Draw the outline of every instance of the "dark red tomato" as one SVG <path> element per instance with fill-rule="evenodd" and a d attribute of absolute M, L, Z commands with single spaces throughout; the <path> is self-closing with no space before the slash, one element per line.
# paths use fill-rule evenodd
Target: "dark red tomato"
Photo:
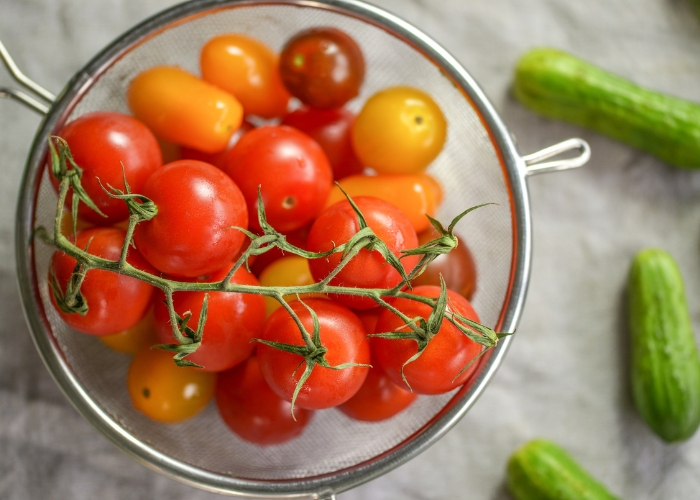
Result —
<path fill-rule="evenodd" d="M 215 271 L 229 264 L 242 246 L 246 235 L 233 227 L 247 228 L 248 216 L 245 200 L 240 190 L 228 176 L 212 165 L 194 160 L 180 160 L 163 166 L 148 179 L 141 193 L 154 201 L 158 208 L 158 213 L 152 220 L 139 223 L 134 234 L 134 242 L 145 258 L 161 272 L 177 276 L 196 277 Z"/>
<path fill-rule="evenodd" d="M 379 308 L 375 308 L 373 309 L 359 310 L 355 311 L 356 314 L 362 322 L 364 327 L 367 334 L 375 333 L 375 327 L 378 320 L 379 315 L 383 309 Z"/>
<path fill-rule="evenodd" d="M 84 204 L 80 204 L 79 217 L 95 224 L 108 225 L 127 219 L 129 215 L 126 203 L 108 196 L 98 182 L 98 178 L 106 189 L 109 185 L 124 190 L 122 166 L 132 192 L 139 193 L 150 174 L 162 165 L 162 156 L 157 140 L 149 129 L 140 121 L 130 116 L 114 112 L 95 112 L 84 115 L 69 123 L 56 134 L 67 141 L 76 163 L 83 169 L 82 186 L 97 206 L 107 217 L 103 217 Z M 56 188 L 59 182 L 51 175 L 52 182 Z M 68 207 L 72 196 L 69 193 Z"/>
<path fill-rule="evenodd" d="M 320 325 L 320 336 L 322 344 L 327 348 L 325 358 L 331 366 L 347 363 L 369 364 L 370 350 L 362 324 L 355 314 L 342 305 L 326 299 L 308 299 L 303 301 L 316 312 Z M 322 409 L 336 406 L 348 400 L 357 392 L 367 376 L 369 367 L 354 367 L 336 370 L 316 365 L 311 374 L 301 389 L 295 403 L 296 407 L 310 409 Z M 299 355 L 282 351 L 259 343 L 257 350 L 261 370 L 266 381 L 276 393 L 287 401 L 291 401 L 295 388 L 305 369 L 304 359 Z M 285 309 L 279 308 L 267 320 L 260 338 L 264 340 L 295 345 L 305 345 L 304 341 L 297 325 Z M 290 307 L 297 314 L 305 328 L 312 334 L 313 326 L 311 314 L 300 301 L 290 302 Z"/>
<path fill-rule="evenodd" d="M 261 374 L 257 357 L 253 356 L 245 362 L 230 370 L 219 374 L 217 380 L 215 396 L 220 415 L 229 428 L 242 439 L 260 445 L 271 445 L 283 443 L 300 435 L 312 417 L 313 412 L 302 408 L 296 408 L 293 417 L 291 413 L 291 403 L 279 397 L 269 386 Z"/>
<path fill-rule="evenodd" d="M 218 372 L 230 369 L 243 361 L 251 355 L 255 347 L 251 340 L 259 335 L 266 317 L 264 297 L 260 295 L 225 292 L 209 292 L 208 311 L 201 345 L 194 353 L 189 355 L 186 359 L 202 366 L 205 372 Z M 192 316 L 188 323 L 191 328 L 196 328 L 205 292 L 176 292 L 173 296 L 175 311 L 182 317 L 188 310 Z M 155 319 L 157 335 L 160 343 L 175 343 L 167 307 L 164 302 L 164 296 L 161 292 L 155 302 Z M 259 285 L 258 280 L 243 267 L 238 269 L 232 278 L 231 283 L 249 285 Z M 231 265 L 206 277 L 206 281 L 219 281 L 226 277 Z"/>
<path fill-rule="evenodd" d="M 445 318 L 439 331 L 430 341 L 420 357 L 405 366 L 403 372 L 413 392 L 420 394 L 441 394 L 452 390 L 465 383 L 476 370 L 478 363 L 473 364 L 453 382 L 453 380 L 464 367 L 480 353 L 482 347 L 471 340 Z M 373 338 L 372 345 L 378 363 L 395 383 L 405 387 L 401 374 L 402 365 L 417 352 L 417 343 L 412 340 Z M 469 302 L 464 297 L 448 289 L 448 308 L 457 313 L 473 321 L 479 322 L 478 316 Z M 427 320 L 431 311 L 430 306 L 408 299 L 397 299 L 391 304 L 410 318 L 421 316 Z M 403 321 L 390 311 L 384 310 L 380 315 L 376 328 L 376 332 L 410 331 Z M 441 288 L 433 286 L 422 286 L 413 288 L 412 293 L 426 297 L 438 298 Z"/>
<path fill-rule="evenodd" d="M 284 84 L 290 93 L 311 107 L 327 109 L 340 107 L 353 98 L 357 96 L 365 74 L 365 64 L 363 55 L 357 43 L 347 34 L 335 28 L 325 27 L 317 27 L 302 31 L 287 42 L 280 55 L 280 73 Z"/>
<path fill-rule="evenodd" d="M 351 140 L 351 130 L 355 117 L 353 113 L 345 108 L 331 109 L 319 109 L 302 107 L 289 114 L 283 119 L 282 124 L 293 127 L 307 134 L 319 144 L 326 154 L 333 170 L 334 179 L 338 180 L 351 175 L 363 173 L 363 166 L 354 153 Z"/>
<path fill-rule="evenodd" d="M 290 232 L 303 227 L 310 223 L 322 210 L 332 186 L 332 170 L 323 150 L 314 140 L 296 129 L 284 126 L 266 126 L 255 129 L 244 135 L 232 149 L 227 158 L 226 171 L 240 188 L 248 205 L 250 227 L 254 230 L 259 230 L 257 205 L 258 197 L 258 187 L 262 186 L 261 190 L 268 221 L 276 230 L 283 232 Z"/>
<path fill-rule="evenodd" d="M 420 276 L 413 280 L 413 284 L 417 286 L 424 285 L 440 286 L 440 274 L 444 278 L 447 288 L 455 291 L 471 300 L 476 287 L 476 266 L 471 253 L 463 238 L 458 238 L 459 243 L 457 247 L 447 254 L 439 255 Z M 428 230 L 421 232 L 418 236 L 420 245 L 437 238 L 440 234 L 431 226 Z"/>
<path fill-rule="evenodd" d="M 374 197 L 356 197 L 354 201 L 366 219 L 367 224 L 388 247 L 394 255 L 399 256 L 401 250 L 417 247 L 417 235 L 410 222 L 404 214 L 392 204 Z M 399 284 L 402 279 L 398 271 L 389 265 L 379 252 L 363 249 L 330 281 L 330 285 L 365 288 L 391 288 Z M 324 210 L 312 226 L 307 242 L 307 249 L 314 252 L 325 252 L 348 241 L 360 230 L 357 216 L 347 199 Z M 320 281 L 336 268 L 341 259 L 341 252 L 337 252 L 326 258 L 310 260 L 310 269 L 316 281 Z M 338 295 L 333 298 L 350 307 L 361 309 L 375 308 L 377 304 L 370 298 L 345 295 Z M 400 260 L 407 274 L 413 269 L 419 260 L 419 256 L 412 256 Z"/>
<path fill-rule="evenodd" d="M 412 404 L 417 395 L 395 384 L 374 361 L 366 379 L 359 391 L 350 399 L 338 407 L 340 411 L 355 420 L 373 422 L 385 420 L 398 414 Z"/>
<path fill-rule="evenodd" d="M 52 302 L 58 313 L 68 325 L 81 332 L 93 335 L 108 335 L 120 332 L 135 325 L 144 316 L 150 305 L 154 289 L 150 284 L 119 274 L 104 270 L 93 269 L 87 272 L 80 291 L 88 305 L 88 312 L 83 316 L 76 313 L 69 314 L 59 310 L 53 293 L 50 294 Z M 122 230 L 115 228 L 94 227 L 78 232 L 75 244 L 80 248 L 86 248 L 89 242 L 88 252 L 93 255 L 115 261 L 119 260 L 126 233 Z M 50 265 L 63 293 L 76 265 L 76 260 L 61 252 L 54 252 Z M 155 272 L 136 250 L 130 249 L 126 260 L 134 266 L 145 271 Z"/>

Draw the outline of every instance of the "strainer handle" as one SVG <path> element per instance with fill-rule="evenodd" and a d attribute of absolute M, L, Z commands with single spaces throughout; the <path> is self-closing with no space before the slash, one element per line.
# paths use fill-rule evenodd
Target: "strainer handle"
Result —
<path fill-rule="evenodd" d="M 539 151 L 522 157 L 526 167 L 526 175 L 531 175 L 548 172 L 572 169 L 580 167 L 587 163 L 591 155 L 590 147 L 586 141 L 578 138 L 572 138 Z M 545 162 L 544 161 L 571 151 L 578 151 L 578 155 L 573 157 Z"/>
<path fill-rule="evenodd" d="M 55 96 L 22 73 L 0 39 L 0 57 L 10 73 L 17 82 L 31 92 L 37 97 L 50 104 L 55 100 Z M 0 97 L 13 99 L 25 105 L 34 111 L 44 115 L 48 113 L 49 109 L 48 105 L 23 91 L 4 87 L 0 87 Z"/>

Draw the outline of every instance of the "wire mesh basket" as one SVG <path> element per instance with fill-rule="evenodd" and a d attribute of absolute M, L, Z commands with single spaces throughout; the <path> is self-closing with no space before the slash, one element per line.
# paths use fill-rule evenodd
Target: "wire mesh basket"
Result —
<path fill-rule="evenodd" d="M 353 0 L 262 0 L 195 0 L 159 13 L 118 38 L 77 73 L 56 98 L 22 75 L 0 43 L 1 56 L 17 80 L 36 95 L 37 99 L 18 90 L 0 89 L 1 96 L 14 98 L 46 115 L 34 141 L 21 185 L 17 217 L 16 252 L 19 279 L 24 309 L 36 345 L 55 380 L 80 412 L 105 436 L 141 463 L 190 485 L 230 495 L 328 498 L 390 470 L 416 455 L 447 432 L 475 403 L 505 355 L 511 338 L 504 339 L 480 364 L 479 370 L 464 386 L 442 396 L 421 396 L 409 410 L 383 423 L 360 423 L 335 410 L 319 411 L 302 437 L 281 445 L 263 448 L 243 441 L 226 429 L 212 404 L 199 417 L 173 426 L 155 423 L 133 409 L 124 386 L 129 359 L 111 351 L 93 337 L 77 334 L 63 323 L 50 305 L 47 271 L 52 249 L 31 238 L 35 226 L 51 227 L 57 199 L 45 169 L 48 137 L 67 122 L 91 111 L 108 110 L 129 113 L 125 95 L 132 77 L 155 65 L 176 65 L 197 74 L 200 48 L 215 35 L 238 32 L 257 38 L 277 51 L 295 32 L 314 26 L 334 26 L 346 32 L 360 44 L 366 59 L 367 72 L 360 96 L 348 105 L 355 112 L 371 94 L 392 85 L 408 85 L 428 91 L 442 109 L 449 125 L 445 148 L 428 170 L 443 186 L 446 194 L 438 218 L 447 221 L 469 206 L 489 202 L 497 203 L 462 220 L 458 230 L 471 248 L 481 276 L 473 303 L 483 322 L 499 331 L 514 331 L 523 307 L 529 274 L 531 236 L 526 177 L 534 172 L 578 167 L 588 161 L 588 145 L 576 138 L 524 158 L 517 151 L 509 133 L 476 83 L 451 55 L 420 31 L 385 11 Z M 540 163 L 570 149 L 579 151 L 574 158 Z"/>

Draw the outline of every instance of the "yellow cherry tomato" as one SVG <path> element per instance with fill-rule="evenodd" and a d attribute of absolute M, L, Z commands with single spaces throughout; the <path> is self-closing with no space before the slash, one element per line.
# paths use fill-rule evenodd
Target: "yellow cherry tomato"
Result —
<path fill-rule="evenodd" d="M 225 149 L 231 136 L 241 126 L 243 115 L 243 109 L 239 101 L 229 93 L 177 67 L 165 66 L 157 66 L 142 72 L 133 79 L 128 90 L 128 104 L 135 116 L 142 121 L 161 139 L 194 148 L 209 153 L 215 153 Z"/>
<path fill-rule="evenodd" d="M 137 353 L 132 360 L 127 377 L 128 392 L 135 408 L 154 420 L 165 423 L 172 423 L 186 420 L 201 411 L 213 397 L 216 379 L 216 375 L 188 367 L 178 367 L 173 360 L 173 354 L 159 349 L 144 349 Z"/>
<path fill-rule="evenodd" d="M 284 86 L 279 73 L 277 55 L 263 43 L 253 38 L 238 34 L 229 34 L 214 37 L 203 47 L 200 58 L 200 64 L 203 79 L 231 93 L 241 102 L 246 115 L 251 114 L 266 118 L 282 117 L 286 112 L 288 102 L 291 96 Z"/>
<path fill-rule="evenodd" d="M 442 149 L 446 138 L 446 121 L 441 110 L 431 97 L 423 91 L 411 87 L 399 86 L 382 90 L 368 99 L 355 121 L 352 131 L 353 146 L 358 157 L 363 164 L 374 169 L 380 173 L 417 173 L 422 171 L 435 159 Z"/>
<path fill-rule="evenodd" d="M 262 272 L 259 277 L 259 281 L 262 286 L 303 286 L 315 283 L 310 271 L 307 259 L 294 255 L 279 258 L 267 266 Z M 281 305 L 278 301 L 270 297 L 265 297 L 266 314 L 268 316 Z M 325 298 L 325 294 L 302 294 L 300 298 L 304 299 L 313 297 L 320 298 Z M 291 301 L 296 299 L 296 295 L 284 295 L 285 300 Z"/>
<path fill-rule="evenodd" d="M 159 343 L 156 336 L 153 308 L 151 308 L 137 324 L 130 328 L 119 333 L 108 335 L 98 337 L 103 343 L 112 349 L 119 352 L 133 355 L 142 350 Z"/>
<path fill-rule="evenodd" d="M 434 217 L 442 197 L 440 185 L 437 181 L 427 174 L 382 174 L 375 176 L 356 175 L 345 177 L 338 182 L 344 191 L 352 197 L 363 196 L 372 196 L 390 202 L 398 208 L 406 215 L 416 231 L 420 232 L 428 228 L 430 224 L 426 214 Z M 346 199 L 338 186 L 334 186 L 325 207 Z"/>

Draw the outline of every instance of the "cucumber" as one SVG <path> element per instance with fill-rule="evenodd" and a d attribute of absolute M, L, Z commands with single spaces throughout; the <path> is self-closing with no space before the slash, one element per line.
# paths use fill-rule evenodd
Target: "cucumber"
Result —
<path fill-rule="evenodd" d="M 619 500 L 598 482 L 572 458 L 570 454 L 559 446 L 547 440 L 538 439 L 528 442 L 519 449 L 510 457 L 507 467 L 507 487 L 517 500 Z"/>
<path fill-rule="evenodd" d="M 520 59 L 516 66 L 513 91 L 516 98 L 534 111 L 548 117 L 564 120 L 603 133 L 656 156 L 674 166 L 685 168 L 700 168 L 700 104 L 695 103 L 643 88 L 625 79 L 603 70 L 564 52 L 548 48 L 532 49 Z"/>
<path fill-rule="evenodd" d="M 643 250 L 636 255 L 630 271 L 628 289 L 628 315 L 631 338 L 631 379 L 634 403 L 641 417 L 656 434 L 667 442 L 683 441 L 692 436 L 700 424 L 700 359 L 691 326 L 681 274 L 672 256 L 665 251 L 651 248 Z"/>

